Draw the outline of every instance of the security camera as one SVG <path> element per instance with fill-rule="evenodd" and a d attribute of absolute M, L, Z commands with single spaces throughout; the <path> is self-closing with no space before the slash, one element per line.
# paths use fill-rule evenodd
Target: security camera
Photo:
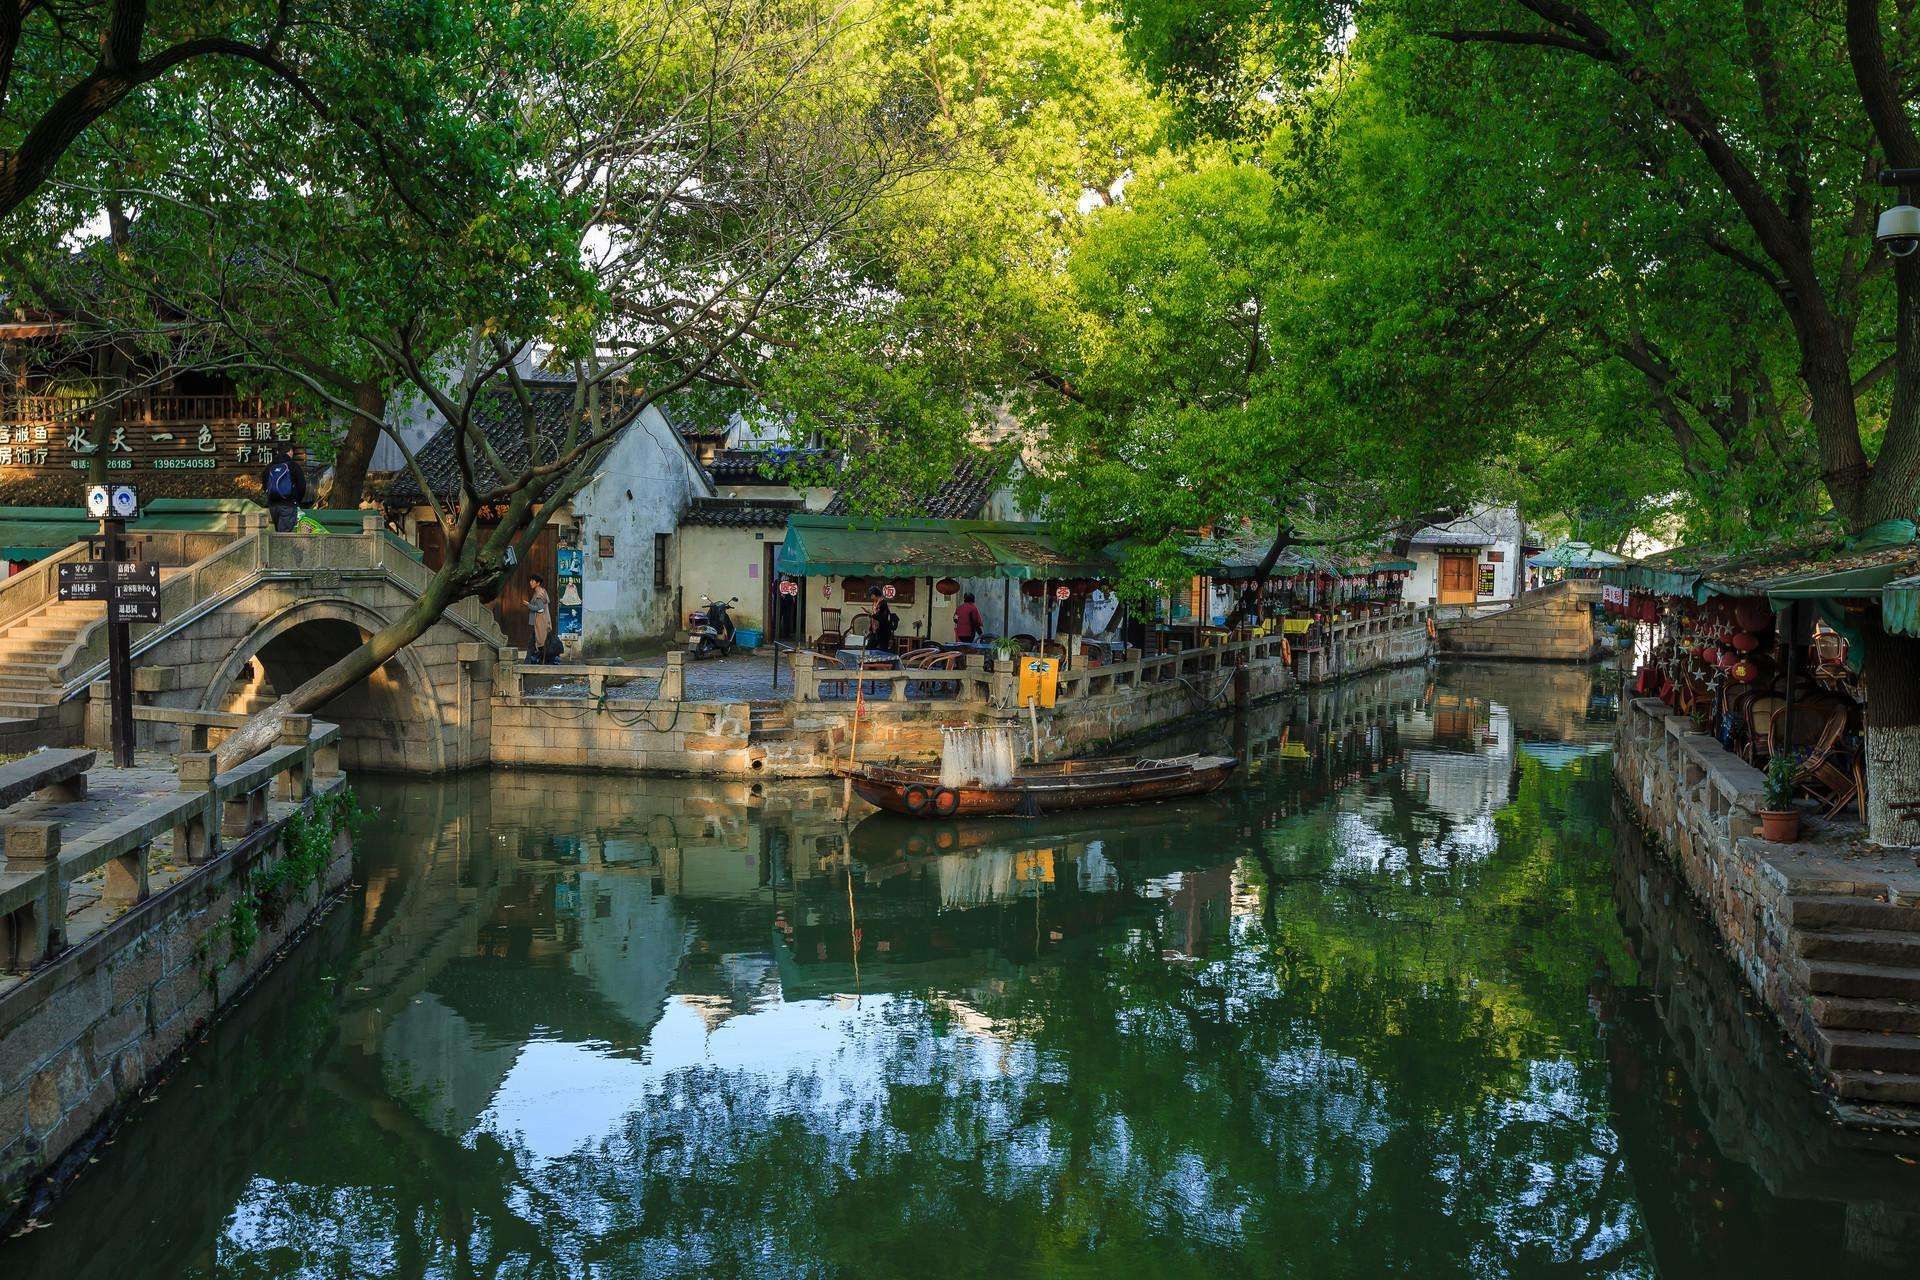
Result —
<path fill-rule="evenodd" d="M 1875 241 L 1884 245 L 1892 256 L 1904 258 L 1920 250 L 1920 207 L 1909 205 L 1899 205 L 1887 209 L 1879 215 Z"/>

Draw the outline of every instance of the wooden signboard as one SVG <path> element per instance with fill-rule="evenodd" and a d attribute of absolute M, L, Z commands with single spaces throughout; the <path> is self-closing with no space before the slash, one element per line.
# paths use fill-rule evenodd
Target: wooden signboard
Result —
<path fill-rule="evenodd" d="M 75 402 L 48 396 L 0 398 L 0 485 L 31 480 L 71 481 L 87 471 L 96 454 L 104 454 L 107 474 L 112 481 L 139 483 L 152 490 L 235 488 L 231 481 L 254 476 L 267 464 L 277 443 L 294 443 L 294 425 L 258 402 L 235 396 L 159 396 L 127 401 L 104 441 L 94 443 L 92 408 L 74 408 Z"/>

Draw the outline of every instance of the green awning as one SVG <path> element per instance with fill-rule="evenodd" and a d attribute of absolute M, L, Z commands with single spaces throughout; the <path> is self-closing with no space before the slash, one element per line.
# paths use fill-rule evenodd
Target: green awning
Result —
<path fill-rule="evenodd" d="M 1045 525 L 1025 522 L 913 519 L 870 520 L 843 516 L 793 515 L 775 560 L 777 571 L 794 576 L 1001 578 L 1015 580 L 1056 580 L 1112 577 L 1117 567 L 1104 554 L 1074 552 Z"/>
<path fill-rule="evenodd" d="M 1774 579 L 1761 584 L 1769 600 L 1776 603 L 1798 600 L 1868 597 L 1880 594 L 1889 584 L 1904 577 L 1914 566 L 1910 559 L 1897 563 L 1870 565 L 1824 572 L 1812 572 Z"/>
<path fill-rule="evenodd" d="M 1057 536 L 1040 527 L 1017 532 L 983 529 L 974 535 L 992 551 L 999 566 L 995 576 L 1017 580 L 1058 580 L 1112 577 L 1117 569 L 1114 562 L 1101 553 L 1079 553 L 1069 550 Z"/>
<path fill-rule="evenodd" d="M 1570 541 L 1527 558 L 1525 564 L 1532 568 L 1589 569 L 1619 566 L 1626 563 L 1623 558 L 1584 542 Z"/>
<path fill-rule="evenodd" d="M 0 506 L 0 560 L 36 561 L 98 531 L 98 523 L 69 507 L 36 507 Z M 139 519 L 128 525 L 128 532 L 216 532 L 235 527 L 235 517 L 259 509 L 258 505 L 244 498 L 219 499 L 159 498 L 143 506 Z M 309 509 L 304 513 L 332 533 L 359 533 L 362 528 L 362 515 L 358 509 Z"/>

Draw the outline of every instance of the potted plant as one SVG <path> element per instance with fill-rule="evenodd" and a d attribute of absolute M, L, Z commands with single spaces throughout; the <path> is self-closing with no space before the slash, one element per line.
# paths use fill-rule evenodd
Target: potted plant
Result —
<path fill-rule="evenodd" d="M 1763 780 L 1763 807 L 1759 813 L 1762 839 L 1776 842 L 1792 842 L 1800 836 L 1801 814 L 1792 802 L 1798 769 L 1798 760 L 1791 751 L 1781 750 L 1771 756 Z"/>

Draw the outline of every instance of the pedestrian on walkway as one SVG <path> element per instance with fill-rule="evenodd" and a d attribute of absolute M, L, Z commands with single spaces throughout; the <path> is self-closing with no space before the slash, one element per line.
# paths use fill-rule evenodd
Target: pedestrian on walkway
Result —
<path fill-rule="evenodd" d="M 532 633 L 527 660 L 533 664 L 546 664 L 553 661 L 553 656 L 549 651 L 549 644 L 552 634 L 552 614 L 550 597 L 544 579 L 537 573 L 530 576 L 530 592 L 527 606 Z"/>
<path fill-rule="evenodd" d="M 892 652 L 898 624 L 898 617 L 887 604 L 882 588 L 877 585 L 868 589 L 872 604 L 870 612 L 872 621 L 867 641 L 867 649 L 876 651 Z"/>
<path fill-rule="evenodd" d="M 279 444 L 273 458 L 261 474 L 262 487 L 275 530 L 279 532 L 292 532 L 297 526 L 300 506 L 308 500 L 306 477 L 289 444 Z"/>
<path fill-rule="evenodd" d="M 956 612 L 955 619 L 955 631 L 957 640 L 963 644 L 972 644 L 980 638 L 984 630 L 983 619 L 975 601 L 975 595 L 969 591 L 963 598 L 963 602 Z"/>

